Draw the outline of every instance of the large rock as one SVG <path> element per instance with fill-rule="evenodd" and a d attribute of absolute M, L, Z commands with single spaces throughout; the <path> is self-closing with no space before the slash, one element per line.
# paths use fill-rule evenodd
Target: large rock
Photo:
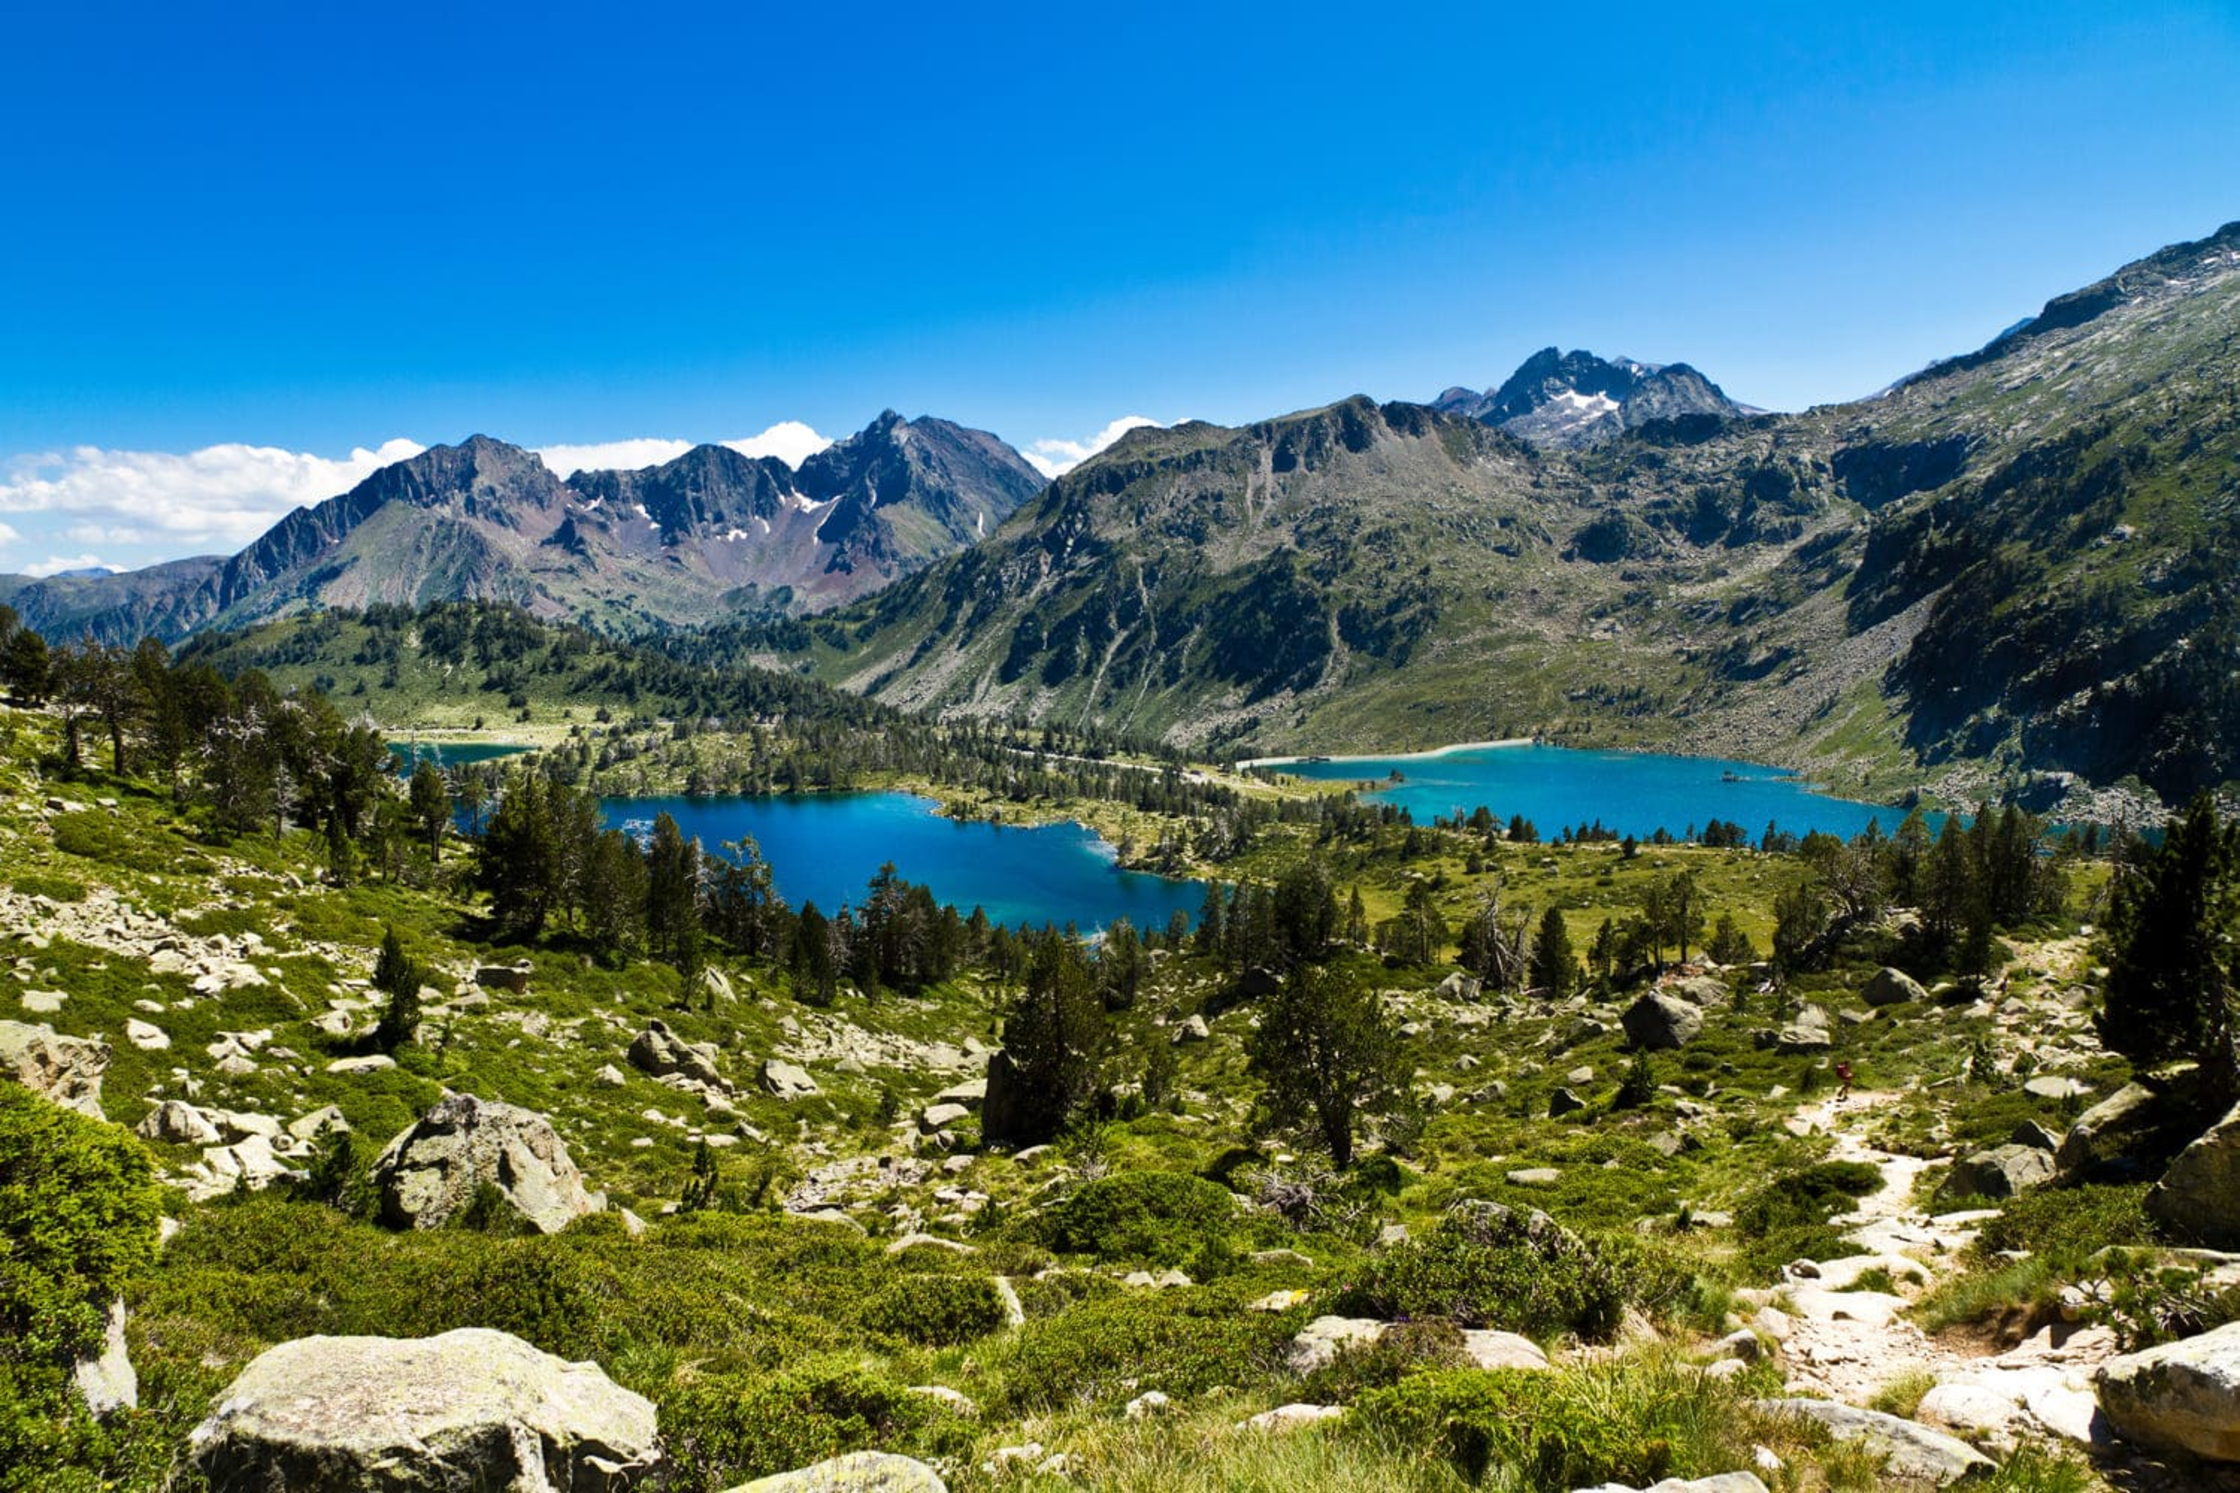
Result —
<path fill-rule="evenodd" d="M 1621 1021 L 1629 1041 L 1636 1047 L 1651 1049 L 1675 1049 L 1684 1046 L 1701 1033 L 1705 1018 L 1701 1008 L 1675 996 L 1653 991 L 1640 997 L 1624 1012 Z"/>
<path fill-rule="evenodd" d="M 2240 1249 L 2240 1107 L 2182 1150 L 2145 1200 L 2145 1210 L 2172 1237 L 2184 1242 L 2222 1250 Z"/>
<path fill-rule="evenodd" d="M 449 1095 L 389 1144 L 373 1164 L 385 1221 L 397 1227 L 438 1228 L 469 1206 L 482 1183 L 494 1184 L 507 1204 L 541 1232 L 552 1233 L 601 1206 L 602 1199 L 586 1192 L 581 1175 L 547 1118 L 533 1111 L 464 1095 Z"/>
<path fill-rule="evenodd" d="M 214 1116 L 183 1100 L 165 1100 L 151 1109 L 135 1128 L 135 1133 L 144 1139 L 182 1145 L 217 1146 L 224 1138 Z"/>
<path fill-rule="evenodd" d="M 1928 1000 L 1928 991 L 1903 971 L 1890 967 L 1883 967 L 1869 980 L 1861 992 L 1862 997 L 1869 1006 L 1882 1007 Z"/>
<path fill-rule="evenodd" d="M 2010 1143 L 1971 1154 L 1955 1161 L 1942 1191 L 1952 1197 L 1978 1196 L 1995 1199 L 2007 1199 L 2052 1180 L 2056 1170 L 2051 1152 L 2031 1145 Z"/>
<path fill-rule="evenodd" d="M 2231 1323 L 2207 1333 L 2109 1360 L 2094 1377 L 2101 1411 L 2120 1436 L 2151 1446 L 2182 1450 L 2209 1460 L 2240 1461 L 2240 1323 Z"/>
<path fill-rule="evenodd" d="M 735 1488 L 729 1493 L 947 1493 L 947 1486 L 934 1469 L 912 1458 L 889 1453 L 867 1451 L 849 1454 L 800 1470 L 769 1476 Z"/>
<path fill-rule="evenodd" d="M 766 1059 L 761 1066 L 761 1078 L 764 1088 L 776 1097 L 788 1100 L 815 1096 L 820 1092 L 812 1076 L 800 1066 L 777 1059 Z"/>
<path fill-rule="evenodd" d="M 1579 1491 L 1579 1493 L 1769 1493 L 1764 1482 L 1752 1472 L 1736 1471 L 1693 1479 L 1667 1478 L 1639 1490 L 1623 1484 L 1607 1483 Z"/>
<path fill-rule="evenodd" d="M 100 1103 L 101 1079 L 113 1055 L 110 1046 L 99 1038 L 77 1038 L 58 1035 L 51 1027 L 0 1019 L 0 1078 L 11 1078 L 61 1106 L 98 1120 L 104 1118 Z"/>
<path fill-rule="evenodd" d="M 191 1456 L 213 1486 L 234 1493 L 285 1493 L 298 1488 L 326 1493 L 496 1493 L 615 1493 L 641 1486 L 658 1461 L 655 1409 L 645 1398 L 616 1386 L 595 1364 L 570 1364 L 505 1333 L 471 1327 L 428 1338 L 310 1337 L 272 1347 L 250 1363 L 190 1439 Z"/>
<path fill-rule="evenodd" d="M 125 1329 L 127 1309 L 121 1297 L 112 1303 L 106 1315 L 103 1348 L 97 1356 L 79 1360 L 73 1367 L 73 1383 L 90 1410 L 97 1415 L 106 1415 L 120 1409 L 137 1408 L 137 1373 L 129 1358 Z"/>
<path fill-rule="evenodd" d="M 1958 1439 L 1893 1415 L 1805 1397 L 1754 1402 L 1761 1411 L 1794 1415 L 1818 1422 L 1836 1439 L 1859 1442 L 1886 1458 L 1886 1472 L 1895 1477 L 1945 1485 L 1967 1477 L 1996 1470 L 1990 1459 Z"/>
<path fill-rule="evenodd" d="M 2085 1112 L 2070 1126 L 2057 1154 L 2057 1167 L 2063 1178 L 2124 1180 L 2138 1173 L 2144 1162 L 2159 1152 L 2166 1157 L 2177 1148 L 2162 1149 L 2159 1134 L 2169 1126 L 2176 1103 L 2137 1083 L 2127 1084 Z"/>
<path fill-rule="evenodd" d="M 647 1028 L 635 1039 L 628 1051 L 628 1060 L 640 1070 L 657 1077 L 680 1074 L 697 1082 L 728 1092 L 733 1087 L 722 1075 L 717 1063 L 718 1051 L 713 1044 L 694 1044 L 686 1042 L 657 1017 L 649 1021 Z"/>

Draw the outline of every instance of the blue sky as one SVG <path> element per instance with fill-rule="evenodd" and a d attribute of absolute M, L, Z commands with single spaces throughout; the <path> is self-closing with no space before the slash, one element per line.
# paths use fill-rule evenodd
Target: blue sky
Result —
<path fill-rule="evenodd" d="M 887 406 L 964 420 L 1060 462 L 1119 417 L 1250 419 L 1362 391 L 1388 399 L 1496 382 L 1542 344 L 1696 364 L 1741 400 L 1781 409 L 1864 394 L 2138 255 L 2240 215 L 2240 8 L 2229 4 L 1812 6 L 1029 6 L 681 7 L 248 5 L 12 7 L 0 30 L 0 570 L 233 549 L 289 506 L 337 490 L 389 455 L 480 430 L 539 447 L 753 437 L 785 421 L 844 435 Z M 767 448 L 791 453 L 808 438 L 781 428 Z"/>

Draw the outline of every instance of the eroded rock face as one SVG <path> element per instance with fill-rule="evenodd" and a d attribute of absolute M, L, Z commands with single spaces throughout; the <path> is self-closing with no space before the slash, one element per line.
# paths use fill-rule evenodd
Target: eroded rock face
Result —
<path fill-rule="evenodd" d="M 0 1077 L 10 1077 L 53 1102 L 94 1119 L 105 1119 L 100 1103 L 101 1079 L 112 1057 L 112 1048 L 101 1039 L 60 1036 L 51 1027 L 0 1019 Z"/>
<path fill-rule="evenodd" d="M 1928 991 L 1906 973 L 1893 967 L 1882 967 L 1861 990 L 1861 996 L 1869 1006 L 1881 1007 L 1928 1000 Z"/>
<path fill-rule="evenodd" d="M 731 1489 L 729 1493 L 947 1493 L 946 1484 L 930 1466 L 911 1458 L 882 1452 L 856 1452 L 802 1469 L 765 1478 Z"/>
<path fill-rule="evenodd" d="M 2207 1460 L 2240 1461 L 2240 1322 L 2199 1335 L 2112 1359 L 2101 1367 L 2094 1381 L 2101 1411 L 2122 1437 L 2158 1448 L 2182 1450 Z"/>
<path fill-rule="evenodd" d="M 1990 1459 L 1960 1440 L 1901 1417 L 1824 1400 L 1790 1398 L 1755 1402 L 1759 1409 L 1777 1414 L 1790 1414 L 1818 1422 L 1837 1440 L 1858 1441 L 1887 1458 L 1886 1470 L 1894 1476 L 1942 1486 L 1995 1469 Z"/>
<path fill-rule="evenodd" d="M 628 1050 L 629 1061 L 641 1070 L 656 1077 L 678 1074 L 726 1092 L 733 1087 L 722 1075 L 717 1063 L 717 1049 L 711 1044 L 692 1044 L 685 1041 L 659 1019 L 652 1019 Z"/>
<path fill-rule="evenodd" d="M 570 1364 L 505 1333 L 469 1327 L 430 1338 L 312 1337 L 275 1346 L 252 1361 L 190 1438 L 191 1456 L 213 1485 L 233 1493 L 274 1493 L 313 1488 L 336 1493 L 436 1493 L 617 1493 L 640 1486 L 658 1461 L 655 1409 L 647 1400 L 617 1386 L 594 1364 Z"/>
<path fill-rule="evenodd" d="M 604 1200 L 586 1191 L 581 1175 L 549 1121 L 533 1111 L 464 1095 L 449 1095 L 389 1144 L 374 1164 L 373 1175 L 380 1192 L 383 1218 L 394 1227 L 438 1228 L 466 1208 L 484 1182 L 494 1185 L 507 1203 L 541 1232 L 552 1233 L 601 1206 Z"/>
<path fill-rule="evenodd" d="M 1954 1197 L 1978 1196 L 1997 1199 L 2009 1198 L 2050 1181 L 2056 1172 L 2052 1152 L 2030 1145 L 2016 1143 L 1994 1147 L 1956 1160 L 1943 1191 Z"/>
<path fill-rule="evenodd" d="M 1702 1008 L 1683 999 L 1660 992 L 1649 992 L 1627 1008 L 1621 1019 L 1628 1040 L 1638 1048 L 1667 1050 L 1682 1047 L 1699 1035 L 1704 1025 Z"/>
<path fill-rule="evenodd" d="M 2145 1209 L 2169 1235 L 2184 1242 L 2224 1250 L 2240 1249 L 2240 1108 L 2235 1108 L 2210 1130 L 2185 1147 L 2145 1199 Z"/>

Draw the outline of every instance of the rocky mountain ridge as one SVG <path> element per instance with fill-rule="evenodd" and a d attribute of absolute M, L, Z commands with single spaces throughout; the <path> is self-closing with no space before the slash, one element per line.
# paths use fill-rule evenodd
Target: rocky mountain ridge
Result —
<path fill-rule="evenodd" d="M 1649 422 L 1695 416 L 1722 419 L 1760 412 L 1731 401 L 1718 386 L 1688 364 L 1652 365 L 1628 359 L 1606 360 L 1582 349 L 1566 353 L 1552 346 L 1533 354 L 1499 387 L 1482 391 L 1451 387 L 1431 401 L 1431 408 L 1483 421 L 1537 444 L 1571 448 L 1608 441 Z"/>
<path fill-rule="evenodd" d="M 1968 356 L 1934 366 L 1876 398 L 1789 415 L 1664 417 L 1578 449 L 1521 439 L 1469 415 L 1360 397 L 1249 426 L 1141 430 L 1056 482 L 994 538 L 772 647 L 769 656 L 896 703 L 944 712 L 1107 723 L 1215 752 L 1360 751 L 1538 734 L 1580 744 L 1675 746 L 1829 772 L 1848 791 L 1887 794 L 1924 786 L 1955 802 L 1998 791 L 2109 818 L 2125 810 L 2099 794 L 2125 781 L 2171 800 L 2240 776 L 2240 690 L 2221 666 L 2237 621 L 2227 577 L 2240 561 L 2240 343 L 2240 224 L 2125 267 Z"/>
<path fill-rule="evenodd" d="M 701 445 L 664 464 L 634 471 L 578 471 L 563 481 L 533 452 L 480 434 L 382 468 L 346 493 L 289 514 L 237 555 L 194 559 L 111 576 L 0 580 L 0 595 L 34 628 L 128 645 L 146 634 L 173 641 L 204 628 L 235 626 L 311 607 L 474 599 L 513 602 L 543 617 L 579 620 L 622 633 L 727 619 L 745 613 L 811 611 L 849 601 L 977 539 L 1042 488 L 1042 477 L 996 437 L 928 416 L 908 421 L 889 410 L 860 432 L 807 459 L 798 472 L 775 458 L 750 458 L 723 446 Z"/>

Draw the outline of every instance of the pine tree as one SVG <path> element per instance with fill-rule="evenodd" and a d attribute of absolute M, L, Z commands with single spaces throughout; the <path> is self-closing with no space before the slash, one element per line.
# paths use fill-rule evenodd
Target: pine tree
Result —
<path fill-rule="evenodd" d="M 1008 1105 L 1007 1131 L 993 1138 L 1026 1145 L 1050 1141 L 1087 1108 L 1095 1097 L 1109 1036 L 1109 1026 L 1084 952 L 1076 939 L 1047 931 L 1038 938 L 1031 953 L 1023 986 L 1007 1013 L 1002 1027 L 1003 1049 L 1016 1080 L 1015 1103 Z"/>
<path fill-rule="evenodd" d="M 2240 1063 L 2236 1063 L 2233 1004 L 2239 985 L 2232 934 L 2240 917 L 2240 823 L 2223 821 L 2205 792 L 2168 826 L 2161 847 L 2143 850 L 2117 881 L 2110 918 L 2110 954 L 2099 1033 L 2103 1045 L 2144 1068 L 2179 1060 L 2195 1061 L 2220 1097 L 2232 1098 L 2240 1087 Z"/>
<path fill-rule="evenodd" d="M 692 1174 L 684 1189 L 678 1205 L 680 1214 L 705 1211 L 715 1206 L 719 1184 L 719 1172 L 715 1152 L 704 1137 L 697 1144 L 693 1153 Z"/>
<path fill-rule="evenodd" d="M 420 1018 L 419 990 L 423 977 L 422 971 L 406 954 L 395 929 L 386 930 L 378 955 L 372 982 L 375 989 L 388 998 L 376 1028 L 374 1043 L 383 1051 L 392 1051 L 412 1040 Z"/>
<path fill-rule="evenodd" d="M 1577 983 L 1578 965 L 1561 909 L 1550 907 L 1543 914 L 1534 943 L 1531 961 L 1531 984 L 1557 999 L 1567 996 Z"/>
<path fill-rule="evenodd" d="M 1399 1035 L 1373 991 L 1329 970 L 1311 966 L 1296 971 L 1264 1008 L 1261 1025 L 1248 1041 L 1249 1068 L 1263 1079 L 1262 1115 L 1273 1127 L 1308 1132 L 1327 1150 L 1339 1171 L 1351 1166 L 1358 1120 L 1391 1109 L 1403 1092 L 1407 1071 Z"/>

